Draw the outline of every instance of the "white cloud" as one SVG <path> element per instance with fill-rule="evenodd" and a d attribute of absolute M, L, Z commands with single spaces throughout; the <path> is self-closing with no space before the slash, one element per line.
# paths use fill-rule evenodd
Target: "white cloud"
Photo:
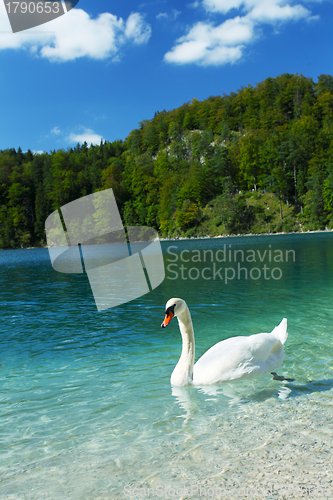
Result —
<path fill-rule="evenodd" d="M 95 133 L 92 129 L 86 128 L 80 133 L 70 133 L 68 137 L 66 139 L 67 142 L 75 144 L 79 143 L 82 144 L 85 142 L 90 146 L 92 144 L 100 144 L 101 140 L 104 140 L 102 136 L 98 134 Z"/>
<path fill-rule="evenodd" d="M 177 40 L 177 45 L 169 52 L 165 56 L 165 61 L 181 64 L 194 62 L 201 65 L 216 65 L 236 62 L 242 55 L 243 44 L 249 42 L 253 37 L 253 28 L 251 20 L 239 17 L 228 20 L 216 27 L 211 24 L 199 23 L 194 26 L 187 35 Z"/>
<path fill-rule="evenodd" d="M 51 131 L 52 134 L 58 135 L 62 133 L 58 126 L 55 126 Z"/>
<path fill-rule="evenodd" d="M 300 10 L 309 14 L 309 11 L 301 5 L 296 5 L 292 7 L 289 3 L 294 3 L 289 0 L 202 0 L 202 6 L 209 12 L 217 12 L 225 14 L 233 9 L 240 9 L 247 13 L 255 11 L 259 12 L 266 9 L 271 12 L 272 16 L 271 18 L 273 21 L 275 14 L 277 22 L 282 16 L 280 11 L 286 12 L 288 16 L 294 16 L 297 20 Z M 308 0 L 312 2 L 317 0 Z"/>
<path fill-rule="evenodd" d="M 41 56 L 50 60 L 60 62 L 73 60 L 82 57 L 88 57 L 94 59 L 119 58 L 120 48 L 127 43 L 142 44 L 148 42 L 151 34 L 150 25 L 146 23 L 142 15 L 137 13 L 132 13 L 126 21 L 109 13 L 103 13 L 94 19 L 81 9 L 73 9 L 66 14 L 42 26 L 14 34 L 10 33 L 10 26 L 3 2 L 0 2 L 0 31 L 7 31 L 7 34 L 2 33 L 0 39 L 0 49 L 22 49 L 29 50 L 32 54 Z"/>
<path fill-rule="evenodd" d="M 125 37 L 128 39 L 132 39 L 134 43 L 138 44 L 147 43 L 151 35 L 151 27 L 144 20 L 140 14 L 136 13 L 132 13 L 127 20 L 125 28 Z"/>
<path fill-rule="evenodd" d="M 212 29 L 211 31 L 213 35 L 216 40 L 224 45 L 233 45 L 241 43 L 249 42 L 253 37 L 253 27 L 252 22 L 248 19 L 237 16 L 236 18 L 227 20 L 216 28 Z"/>
<path fill-rule="evenodd" d="M 288 0 L 203 0 L 202 4 L 206 11 L 225 14 L 234 9 L 240 9 L 248 14 L 246 15 L 254 21 L 261 22 L 274 23 L 282 21 L 297 20 L 311 16 L 311 12 L 301 4 L 290 6 Z"/>
<path fill-rule="evenodd" d="M 283 21 L 296 20 L 303 18 L 311 17 L 311 12 L 307 9 L 300 5 L 291 6 L 289 5 L 282 6 L 271 4 L 262 4 L 255 7 L 247 16 L 258 22 L 275 23 Z"/>
<path fill-rule="evenodd" d="M 181 13 L 182 12 L 175 9 L 173 9 L 171 14 L 165 13 L 159 13 L 156 17 L 156 19 L 161 20 L 161 19 L 174 21 L 175 20 L 176 20 Z"/>
<path fill-rule="evenodd" d="M 211 21 L 201 22 L 194 25 L 185 36 L 178 39 L 172 49 L 164 55 L 164 60 L 170 63 L 182 64 L 195 63 L 201 65 L 219 65 L 236 62 L 242 57 L 245 46 L 259 38 L 260 28 L 262 24 L 280 25 L 287 22 L 314 19 L 310 10 L 300 4 L 291 5 L 292 0 L 202 0 L 202 2 L 195 2 L 194 7 L 202 7 L 210 14 L 232 14 L 238 10 L 242 14 L 230 18 L 216 26 Z"/>
<path fill-rule="evenodd" d="M 202 4 L 204 8 L 208 11 L 213 12 L 219 12 L 226 13 L 233 8 L 237 9 L 245 2 L 242 0 L 203 0 Z"/>

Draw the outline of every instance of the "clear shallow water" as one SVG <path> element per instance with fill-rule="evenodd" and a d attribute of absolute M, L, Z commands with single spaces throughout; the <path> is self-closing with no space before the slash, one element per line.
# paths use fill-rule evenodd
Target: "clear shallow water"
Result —
<path fill-rule="evenodd" d="M 1 334 L 0 399 L 0 499 L 87 499 L 148 498 L 270 498 L 297 497 L 296 488 L 313 484 L 312 497 L 333 498 L 331 455 L 333 404 L 333 286 L 333 234 L 311 234 L 163 242 L 167 272 L 163 284 L 146 296 L 117 308 L 97 313 L 86 276 L 59 274 L 52 269 L 46 249 L 0 251 Z M 173 296 L 183 297 L 190 307 L 196 336 L 196 358 L 219 340 L 240 334 L 248 335 L 272 329 L 287 316 L 289 335 L 286 346 L 286 359 L 277 373 L 296 379 L 288 384 L 264 377 L 249 381 L 202 389 L 193 387 L 171 390 L 169 378 L 180 354 L 181 342 L 177 323 L 174 319 L 166 329 L 160 329 L 166 301 Z M 244 250 L 244 270 L 237 276 L 238 263 L 233 258 L 233 250 Z M 226 267 L 235 270 L 235 279 L 224 280 Z M 225 245 L 232 258 L 218 263 Z M 262 271 L 259 279 L 251 279 L 250 272 L 254 267 Z M 282 271 L 281 279 L 273 279 L 270 273 L 276 267 Z M 295 258 L 285 262 L 285 250 L 295 250 Z M 250 250 L 255 252 L 256 262 L 245 262 Z M 283 262 L 274 261 L 278 250 L 282 252 Z M 266 264 L 266 279 L 262 269 Z"/>

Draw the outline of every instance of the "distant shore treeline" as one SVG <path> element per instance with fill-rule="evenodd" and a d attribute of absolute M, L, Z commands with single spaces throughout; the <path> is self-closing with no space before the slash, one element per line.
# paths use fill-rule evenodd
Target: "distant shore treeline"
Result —
<path fill-rule="evenodd" d="M 75 199 L 102 189 L 113 188 L 125 225 L 147 225 L 156 228 L 161 236 L 223 234 L 271 231 L 298 231 L 302 229 L 333 228 L 333 76 L 320 74 L 317 83 L 301 75 L 285 74 L 241 89 L 237 93 L 209 98 L 201 102 L 195 99 L 172 111 L 157 112 L 153 119 L 144 121 L 123 141 L 106 142 L 90 147 L 85 143 L 67 151 L 61 150 L 40 154 L 11 149 L 0 151 L 0 248 L 14 248 L 45 244 L 44 224 L 48 215 L 57 208 Z"/>

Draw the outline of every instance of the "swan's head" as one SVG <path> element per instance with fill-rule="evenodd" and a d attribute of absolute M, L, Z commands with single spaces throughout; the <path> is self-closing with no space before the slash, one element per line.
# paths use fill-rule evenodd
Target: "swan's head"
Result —
<path fill-rule="evenodd" d="M 172 298 L 167 302 L 165 312 L 165 316 L 164 320 L 161 325 L 161 327 L 165 328 L 169 323 L 171 320 L 173 316 L 178 316 L 184 312 L 186 308 L 186 304 L 185 301 L 179 298 Z"/>

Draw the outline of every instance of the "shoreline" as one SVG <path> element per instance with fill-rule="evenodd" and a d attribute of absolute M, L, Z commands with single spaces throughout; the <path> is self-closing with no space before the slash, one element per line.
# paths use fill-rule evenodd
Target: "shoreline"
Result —
<path fill-rule="evenodd" d="M 321 233 L 333 233 L 333 229 L 327 229 L 323 230 L 312 230 L 296 232 L 290 232 L 268 233 L 255 233 L 237 234 L 233 234 L 213 236 L 204 236 L 196 237 L 198 236 L 186 237 L 162 238 L 160 238 L 160 241 L 176 241 L 183 240 L 210 239 L 231 238 L 240 237 L 263 236 L 267 236 L 290 235 L 310 234 Z"/>
<path fill-rule="evenodd" d="M 328 233 L 333 233 L 333 229 L 319 229 L 312 231 L 305 231 L 286 233 L 257 233 L 235 234 L 221 234 L 217 236 L 180 236 L 173 238 L 159 238 L 159 241 L 175 241 L 198 240 L 211 240 L 223 238 L 241 238 L 249 236 L 279 236 L 289 234 L 305 234 Z M 29 250 L 44 249 L 48 249 L 48 246 L 41 247 L 36 247 L 14 248 L 0 248 L 0 252 L 8 250 Z"/>
<path fill-rule="evenodd" d="M 212 236 L 207 235 L 205 236 L 180 237 L 166 238 L 159 238 L 159 241 L 163 242 L 168 241 L 198 240 L 210 239 L 233 238 L 240 237 L 263 236 L 268 236 L 291 235 L 309 234 L 322 233 L 333 233 L 333 229 L 327 229 L 323 230 L 312 230 L 297 232 L 290 232 L 268 233 L 257 233 L 235 234 L 224 235 Z M 36 247 L 12 248 L 0 248 L 0 251 L 17 250 L 45 249 L 48 249 L 48 246 L 40 246 Z"/>

